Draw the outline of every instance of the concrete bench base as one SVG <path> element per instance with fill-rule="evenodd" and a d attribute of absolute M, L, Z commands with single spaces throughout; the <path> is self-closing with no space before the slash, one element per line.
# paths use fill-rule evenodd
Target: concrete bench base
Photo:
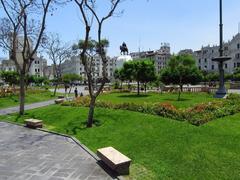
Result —
<path fill-rule="evenodd" d="M 60 104 L 64 102 L 64 99 L 56 99 L 55 102 L 56 104 Z"/>
<path fill-rule="evenodd" d="M 25 121 L 26 127 L 33 128 L 34 129 L 38 128 L 42 128 L 43 124 L 42 126 L 42 120 L 32 119 L 26 119 Z"/>
<path fill-rule="evenodd" d="M 128 175 L 129 173 L 129 168 L 131 163 L 131 159 L 130 159 L 126 156 L 121 153 L 112 147 L 108 147 L 106 148 L 98 149 L 97 152 L 98 157 L 109 167 L 120 175 Z"/>

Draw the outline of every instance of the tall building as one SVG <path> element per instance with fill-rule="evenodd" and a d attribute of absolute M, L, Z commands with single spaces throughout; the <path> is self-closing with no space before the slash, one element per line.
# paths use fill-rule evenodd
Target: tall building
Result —
<path fill-rule="evenodd" d="M 158 72 L 159 73 L 161 69 L 162 69 L 166 66 L 168 62 L 171 57 L 171 54 L 170 49 L 171 51 L 170 44 L 168 43 L 162 43 L 162 45 L 159 50 L 158 49 L 155 53 L 155 64 L 156 72 Z"/>
<path fill-rule="evenodd" d="M 81 61 L 79 56 L 74 56 L 67 60 L 61 65 L 62 73 L 65 74 L 77 74 L 81 75 L 84 79 L 87 79 L 86 73 L 85 72 L 84 67 Z M 103 67 L 101 58 L 99 56 L 95 56 L 94 58 L 93 56 L 92 66 L 92 70 L 94 79 L 96 80 L 102 77 L 102 73 Z M 109 80 L 112 81 L 114 78 L 114 72 L 116 68 L 116 58 L 113 58 L 107 57 L 108 61 L 107 66 L 107 75 Z"/>
<path fill-rule="evenodd" d="M 43 56 L 38 57 L 36 52 L 33 57 L 34 60 L 33 61 L 29 69 L 29 74 L 31 75 L 35 75 L 39 77 L 43 77 L 44 75 L 44 71 L 47 66 L 47 60 L 43 58 Z M 23 53 L 24 42 L 24 38 L 20 36 L 20 37 L 17 38 L 16 45 L 16 58 L 19 65 L 22 66 L 23 62 L 22 51 Z M 12 60 L 11 59 L 11 52 L 9 52 L 9 60 L 2 60 L 0 67 L 0 70 L 5 71 L 17 71 L 17 69 L 14 61 Z M 29 40 L 29 46 L 26 46 L 26 51 L 30 50 L 31 53 L 32 49 L 32 42 L 33 41 Z"/>
<path fill-rule="evenodd" d="M 29 72 L 30 75 L 34 75 L 40 77 L 44 77 L 45 75 L 45 70 L 47 67 L 47 60 L 42 57 L 44 56 L 37 57 L 39 56 L 36 56 L 30 67 Z"/>
<path fill-rule="evenodd" d="M 143 59 L 147 58 L 154 61 L 155 63 L 156 72 L 159 73 L 161 69 L 162 69 L 166 66 L 168 62 L 171 57 L 171 51 L 170 44 L 168 43 L 162 43 L 160 49 L 155 51 L 150 51 L 136 52 L 130 53 L 130 54 L 133 59 L 134 60 L 139 59 Z"/>

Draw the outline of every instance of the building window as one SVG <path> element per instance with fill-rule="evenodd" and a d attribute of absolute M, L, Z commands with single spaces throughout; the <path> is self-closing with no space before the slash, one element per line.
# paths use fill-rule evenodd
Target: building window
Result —
<path fill-rule="evenodd" d="M 201 63 L 201 59 L 199 59 L 199 65 Z"/>
<path fill-rule="evenodd" d="M 204 70 L 207 70 L 207 66 L 206 67 L 205 65 Z"/>
<path fill-rule="evenodd" d="M 214 65 L 212 65 L 212 70 L 214 70 Z"/>
<path fill-rule="evenodd" d="M 201 70 L 201 66 L 199 66 L 199 70 Z"/>
<path fill-rule="evenodd" d="M 225 69 L 229 68 L 228 67 L 227 63 L 226 65 L 225 63 Z"/>
<path fill-rule="evenodd" d="M 234 63 L 234 68 L 236 68 L 236 63 Z"/>
<path fill-rule="evenodd" d="M 237 63 L 237 67 L 240 67 L 240 63 Z"/>
<path fill-rule="evenodd" d="M 37 69 L 35 69 L 35 72 L 37 72 Z"/>
<path fill-rule="evenodd" d="M 238 42 L 237 47 L 237 49 L 240 49 L 240 44 Z"/>
<path fill-rule="evenodd" d="M 236 59 L 240 59 L 240 54 L 238 53 L 235 55 Z"/>
<path fill-rule="evenodd" d="M 205 63 L 207 63 L 207 59 L 205 58 L 204 62 L 205 60 Z"/>

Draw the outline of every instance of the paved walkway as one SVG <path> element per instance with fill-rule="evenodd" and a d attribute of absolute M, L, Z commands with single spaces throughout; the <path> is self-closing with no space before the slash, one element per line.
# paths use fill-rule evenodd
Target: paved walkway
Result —
<path fill-rule="evenodd" d="M 77 86 L 78 93 L 80 96 L 80 93 L 83 93 L 84 96 L 89 94 L 89 91 L 84 89 L 86 88 L 84 87 L 88 87 L 86 86 Z M 63 88 L 58 88 L 57 91 L 57 93 L 60 93 L 65 94 L 65 89 Z M 75 87 L 73 87 L 71 93 L 74 93 Z M 54 92 L 54 89 L 50 89 L 51 92 Z M 69 91 L 69 87 L 67 91 L 68 93 Z"/>
<path fill-rule="evenodd" d="M 105 180 L 112 179 L 97 163 L 97 161 L 91 155 L 69 138 L 37 130 L 30 129 L 20 126 L 10 124 L 4 122 L 0 122 L 0 180 L 10 179 L 11 180 L 78 180 Z"/>
<path fill-rule="evenodd" d="M 47 101 L 41 102 L 30 104 L 25 105 L 25 110 L 29 110 L 33 109 L 47 106 L 53 104 L 55 104 L 55 100 L 51 100 Z M 19 106 L 15 106 L 15 107 L 6 108 L 4 109 L 0 109 L 0 115 L 5 115 L 19 112 Z"/>

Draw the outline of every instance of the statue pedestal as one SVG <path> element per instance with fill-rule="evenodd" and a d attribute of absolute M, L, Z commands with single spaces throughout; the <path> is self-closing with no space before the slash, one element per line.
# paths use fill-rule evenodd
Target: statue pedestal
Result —
<path fill-rule="evenodd" d="M 132 61 L 132 57 L 129 55 L 122 55 L 118 57 L 116 61 L 116 69 L 118 69 L 122 68 L 124 63 L 130 61 Z"/>

